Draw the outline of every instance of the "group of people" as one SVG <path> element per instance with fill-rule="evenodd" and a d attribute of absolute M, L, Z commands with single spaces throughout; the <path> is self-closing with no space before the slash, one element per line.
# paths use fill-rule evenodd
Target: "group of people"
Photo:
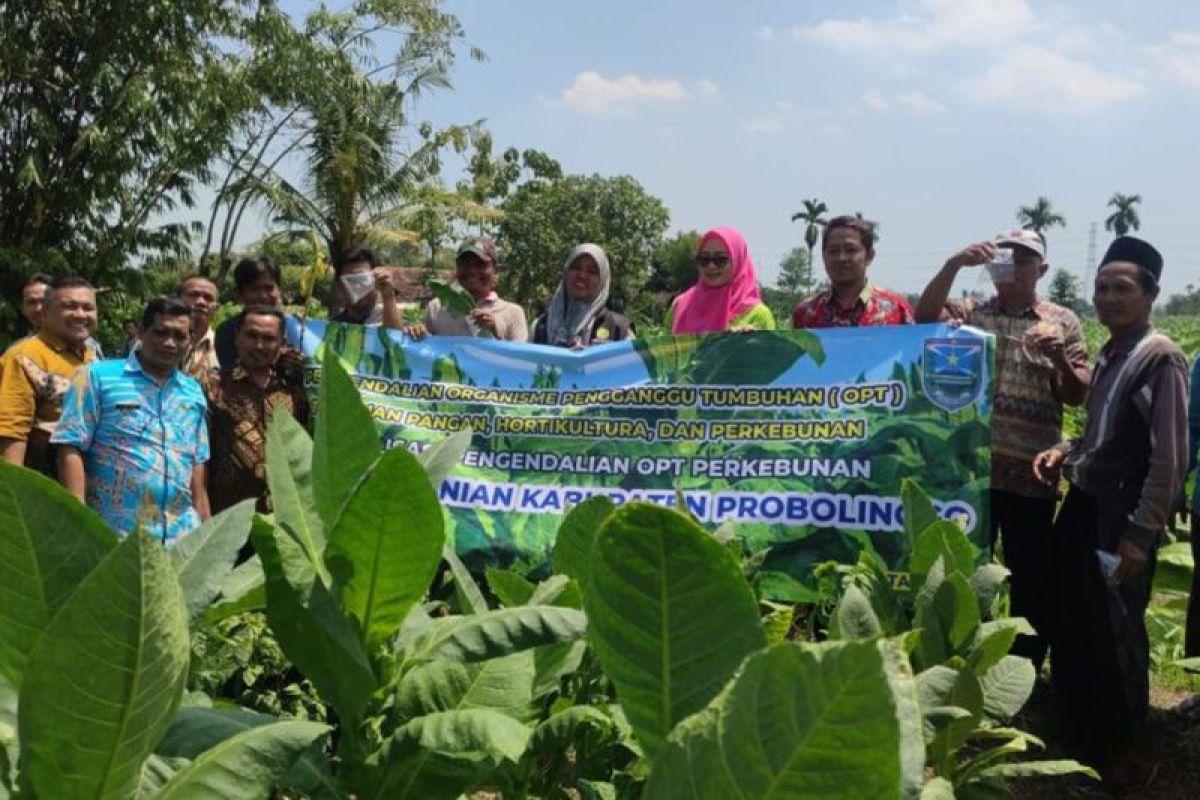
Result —
<path fill-rule="evenodd" d="M 1139 737 L 1148 706 L 1148 642 L 1144 621 L 1158 544 L 1179 504 L 1190 460 L 1194 462 L 1200 413 L 1194 406 L 1189 440 L 1187 367 L 1182 352 L 1149 324 L 1164 261 L 1152 246 L 1131 236 L 1115 239 L 1097 270 L 1094 299 L 1098 318 L 1111 335 L 1092 367 L 1075 314 L 1038 296 L 1037 285 L 1048 269 L 1045 242 L 1035 231 L 1009 230 L 953 254 L 929 281 L 916 306 L 866 278 L 875 254 L 875 227 L 859 217 L 842 216 L 825 225 L 821 245 L 829 287 L 796 305 L 791 318 L 794 328 L 890 326 L 943 320 L 966 324 L 994 334 L 997 342 L 992 420 L 991 532 L 1012 572 L 1012 614 L 1028 618 L 1037 634 L 1020 638 L 1016 649 L 1040 666 L 1050 649 L 1054 685 L 1086 755 L 1115 787 L 1143 779 L 1146 761 Z M 208 516 L 247 498 L 270 510 L 265 474 L 266 425 L 275 408 L 284 408 L 304 425 L 311 416 L 297 354 L 286 343 L 279 268 L 260 256 L 238 262 L 232 276 L 242 311 L 214 329 L 220 288 L 200 273 L 183 278 L 175 296 L 151 300 L 123 359 L 103 360 L 92 338 L 98 318 L 94 289 L 81 277 L 31 278 L 21 308 L 35 329 L 0 358 L 0 456 L 53 476 L 123 535 L 139 528 L 172 543 Z M 523 308 L 496 295 L 500 263 L 492 241 L 472 237 L 456 253 L 456 279 L 472 305 L 464 314 L 432 299 L 418 324 L 405 323 L 389 271 L 369 249 L 354 249 L 336 263 L 337 322 L 394 327 L 413 336 L 472 336 L 578 348 L 625 340 L 636 333 L 629 319 L 608 307 L 613 268 L 601 246 L 582 243 L 567 255 L 558 286 L 530 333 Z M 673 301 L 666 317 L 670 331 L 679 334 L 772 330 L 777 324 L 761 297 L 746 241 L 735 229 L 720 226 L 702 235 L 695 257 L 697 282 Z M 951 301 L 952 284 L 964 270 L 998 263 L 1009 265 L 993 274 L 996 295 L 984 301 Z M 1063 407 L 1086 405 L 1087 427 L 1077 441 L 1062 442 Z M 1065 502 L 1058 504 L 1061 475 L 1069 482 Z M 1200 634 L 1189 634 L 1189 647 L 1200 647 Z"/>

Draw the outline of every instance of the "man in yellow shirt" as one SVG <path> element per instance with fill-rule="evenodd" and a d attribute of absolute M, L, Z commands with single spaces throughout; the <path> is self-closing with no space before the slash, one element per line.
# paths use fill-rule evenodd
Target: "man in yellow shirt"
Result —
<path fill-rule="evenodd" d="M 0 456 L 11 463 L 27 466 L 52 475 L 54 460 L 48 443 L 62 411 L 62 401 L 73 374 L 78 367 L 93 360 L 95 356 L 87 344 L 97 326 L 97 310 L 94 288 L 81 277 L 64 277 L 54 280 L 45 294 L 40 328 L 36 334 L 14 344 L 4 355 L 4 368 L 0 375 Z"/>

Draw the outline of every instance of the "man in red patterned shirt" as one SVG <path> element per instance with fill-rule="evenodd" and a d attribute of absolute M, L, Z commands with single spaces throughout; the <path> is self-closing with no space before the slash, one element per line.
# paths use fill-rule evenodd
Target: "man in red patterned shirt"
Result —
<path fill-rule="evenodd" d="M 856 216 L 839 216 L 827 223 L 822 234 L 822 255 L 831 288 L 798 303 L 792 314 L 794 328 L 860 327 L 910 324 L 914 322 L 913 312 L 908 302 L 897 293 L 868 284 L 866 272 L 874 257 L 875 232 L 873 223 Z"/>

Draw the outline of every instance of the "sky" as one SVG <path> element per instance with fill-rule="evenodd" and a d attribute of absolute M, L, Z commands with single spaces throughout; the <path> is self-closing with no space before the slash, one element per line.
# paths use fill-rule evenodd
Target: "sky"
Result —
<path fill-rule="evenodd" d="M 1112 0 L 885 0 L 878 2 L 659 0 L 448 0 L 446 7 L 461 19 L 468 41 L 489 56 L 483 63 L 460 57 L 453 73 L 454 90 L 424 97 L 415 114 L 438 124 L 486 120 L 497 148 L 539 148 L 557 159 L 568 173 L 630 174 L 670 209 L 672 231 L 730 225 L 744 232 L 762 283 L 774 283 L 782 256 L 804 241 L 802 225 L 788 221 L 806 198 L 821 198 L 834 214 L 861 212 L 881 225 L 872 281 L 900 291 L 918 291 L 952 252 L 1014 225 L 1016 209 L 1046 195 L 1069 224 L 1048 234 L 1048 261 L 1090 282 L 1095 265 L 1088 260 L 1092 223 L 1099 256 L 1113 236 L 1102 227 L 1113 192 L 1141 194 L 1142 235 L 1165 254 L 1164 292 L 1178 292 L 1200 279 L 1200 3 L 1144 0 L 1134 4 Z M 987 287 L 972 273 L 960 277 L 955 290 Z"/>

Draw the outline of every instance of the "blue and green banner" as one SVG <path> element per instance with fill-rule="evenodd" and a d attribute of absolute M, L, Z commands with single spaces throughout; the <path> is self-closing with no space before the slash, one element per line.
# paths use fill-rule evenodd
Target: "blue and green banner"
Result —
<path fill-rule="evenodd" d="M 590 497 L 603 494 L 617 503 L 640 500 L 685 508 L 711 530 L 729 523 L 748 551 L 761 559 L 760 572 L 785 584 L 807 583 L 813 566 L 827 560 L 854 561 L 862 548 L 872 548 L 890 563 L 898 563 L 905 550 L 900 492 L 903 479 L 914 479 L 927 491 L 944 517 L 958 519 L 981 546 L 987 543 L 992 338 L 971 329 L 937 325 L 659 337 L 605 345 L 579 351 L 482 339 L 431 337 L 418 342 L 383 328 L 290 320 L 289 338 L 309 360 L 308 378 L 314 390 L 326 349 L 335 352 L 355 382 L 387 445 L 423 450 L 456 430 L 471 429 L 473 445 L 439 488 L 458 552 L 470 565 L 499 564 L 533 570 L 546 563 L 563 512 Z"/>

